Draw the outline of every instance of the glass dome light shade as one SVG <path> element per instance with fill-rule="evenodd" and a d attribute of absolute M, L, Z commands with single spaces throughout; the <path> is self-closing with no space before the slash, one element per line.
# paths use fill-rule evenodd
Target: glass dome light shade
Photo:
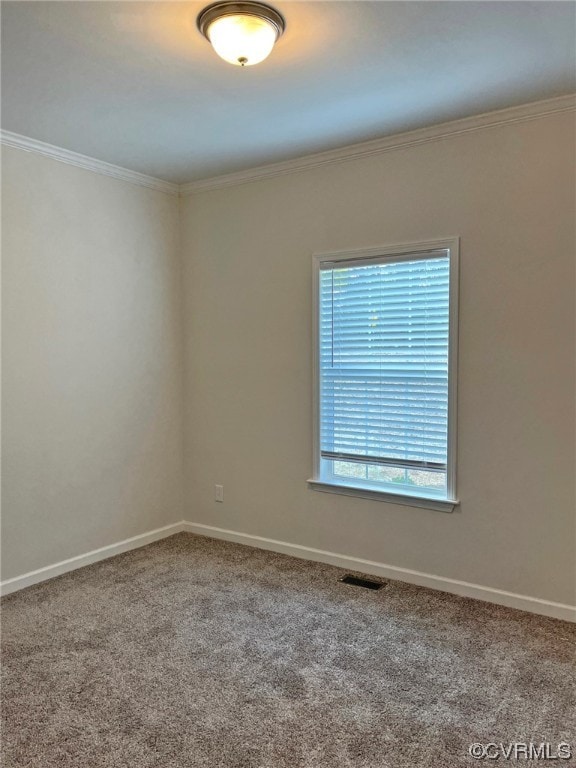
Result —
<path fill-rule="evenodd" d="M 274 26 L 264 19 L 255 16 L 238 14 L 220 17 L 210 24 L 207 31 L 207 35 L 216 53 L 223 59 L 232 64 L 242 66 L 248 66 L 256 64 L 268 57 L 277 39 L 277 32 Z"/>

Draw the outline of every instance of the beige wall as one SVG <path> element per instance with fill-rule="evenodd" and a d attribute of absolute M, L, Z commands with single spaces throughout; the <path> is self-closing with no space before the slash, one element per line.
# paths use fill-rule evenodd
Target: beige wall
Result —
<path fill-rule="evenodd" d="M 331 551 L 571 605 L 575 602 L 574 393 L 574 115 L 565 114 L 466 134 L 408 149 L 198 195 L 183 201 L 182 215 L 186 297 L 187 432 L 186 495 L 188 520 Z M 459 509 L 452 514 L 315 492 L 305 484 L 311 473 L 311 253 L 452 236 L 461 235 L 459 451 Z M 225 503 L 214 503 L 214 483 L 225 485 Z"/>
<path fill-rule="evenodd" d="M 182 519 L 299 544 L 562 603 L 574 603 L 576 590 L 574 314 L 574 116 L 565 114 L 463 135 L 412 148 L 197 195 L 181 201 L 180 231 L 176 198 L 10 148 L 3 149 L 3 579 L 9 578 Z M 450 514 L 310 491 L 305 481 L 311 475 L 311 253 L 438 238 L 461 236 L 459 455 L 459 510 Z M 186 416 L 185 503 L 182 507 L 183 411 Z M 213 502 L 215 482 L 225 484 L 225 504 Z M 184 325 L 182 321 L 180 234 L 184 267 Z M 186 393 L 182 392 L 185 336 Z"/>
<path fill-rule="evenodd" d="M 182 519 L 182 340 L 178 240 L 178 199 L 18 150 L 3 148 L 3 208 L 3 578 L 9 578 Z"/>

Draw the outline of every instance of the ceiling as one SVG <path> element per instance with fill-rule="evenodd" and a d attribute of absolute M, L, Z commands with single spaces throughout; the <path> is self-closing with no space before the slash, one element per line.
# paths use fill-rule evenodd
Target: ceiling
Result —
<path fill-rule="evenodd" d="M 244 169 L 496 109 L 576 91 L 576 5 L 571 2 L 377 2 L 373 1 L 271 2 L 286 17 L 287 30 L 266 62 L 243 70 L 219 59 L 195 27 L 195 18 L 205 4 L 185 2 L 2 2 L 2 128 L 172 182 L 182 183 Z"/>

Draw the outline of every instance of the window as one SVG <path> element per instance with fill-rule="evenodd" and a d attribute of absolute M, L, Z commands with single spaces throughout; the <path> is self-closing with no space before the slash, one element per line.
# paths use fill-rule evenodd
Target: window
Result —
<path fill-rule="evenodd" d="M 314 488 L 451 511 L 456 502 L 455 486 L 458 239 L 445 241 L 315 257 L 315 438 L 316 468 L 311 484 Z"/>

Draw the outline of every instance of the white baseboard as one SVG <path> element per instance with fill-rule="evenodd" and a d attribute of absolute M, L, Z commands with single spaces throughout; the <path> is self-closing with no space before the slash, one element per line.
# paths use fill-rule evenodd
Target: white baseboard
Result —
<path fill-rule="evenodd" d="M 133 537 L 51 565 L 4 581 L 0 583 L 0 595 L 7 595 L 19 590 L 91 564 L 131 550 L 136 549 L 185 530 L 185 523 L 181 521 Z"/>
<path fill-rule="evenodd" d="M 325 563 L 350 570 L 425 587 L 465 597 L 472 598 L 549 617 L 576 622 L 576 606 L 553 602 L 470 583 L 385 564 L 257 536 L 192 522 L 183 522 L 183 530 L 196 534 L 238 543 L 293 556 L 299 558 Z"/>
<path fill-rule="evenodd" d="M 181 521 L 170 525 L 144 533 L 122 541 L 1 582 L 0 594 L 6 595 L 88 565 L 143 546 L 183 531 L 218 539 L 230 541 L 303 559 L 321 562 L 350 570 L 425 587 L 554 618 L 576 622 L 576 607 L 439 576 L 299 545 L 192 522 Z"/>

